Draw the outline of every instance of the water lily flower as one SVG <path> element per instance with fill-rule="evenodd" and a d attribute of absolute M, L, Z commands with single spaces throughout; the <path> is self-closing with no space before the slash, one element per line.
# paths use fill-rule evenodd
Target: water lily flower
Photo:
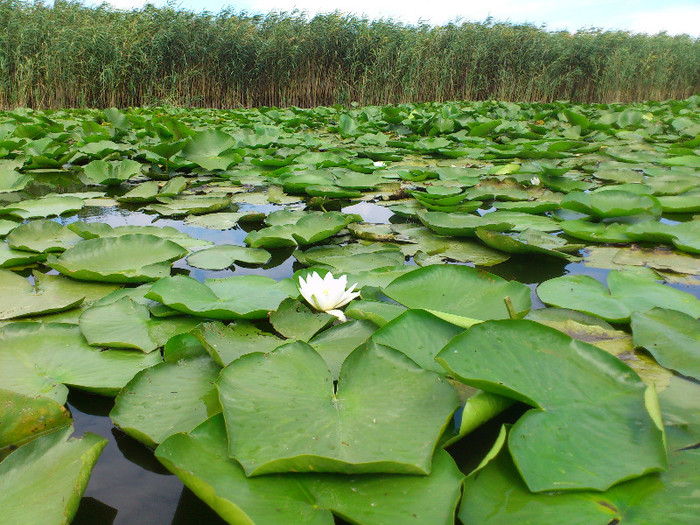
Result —
<path fill-rule="evenodd" d="M 355 298 L 359 296 L 359 292 L 353 292 L 358 283 L 353 284 L 350 288 L 346 290 L 347 282 L 347 276 L 345 275 L 335 279 L 329 271 L 323 279 L 315 271 L 307 276 L 306 282 L 302 277 L 299 277 L 299 291 L 307 302 L 314 308 L 319 311 L 323 311 L 336 317 L 343 322 L 347 320 L 343 312 L 337 309 L 345 305 Z"/>
<path fill-rule="evenodd" d="M 385 167 L 386 165 L 387 164 L 383 161 L 374 161 L 373 163 L 374 167 Z"/>
<path fill-rule="evenodd" d="M 540 184 L 540 180 L 535 174 L 530 180 L 531 185 L 537 186 Z"/>

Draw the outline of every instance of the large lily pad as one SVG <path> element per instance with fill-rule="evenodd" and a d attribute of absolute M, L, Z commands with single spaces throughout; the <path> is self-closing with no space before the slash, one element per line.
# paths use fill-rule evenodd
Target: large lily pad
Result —
<path fill-rule="evenodd" d="M 9 319 L 58 312 L 77 307 L 83 302 L 85 295 L 78 293 L 64 293 L 68 290 L 61 289 L 60 282 L 48 278 L 35 287 L 26 279 L 15 273 L 7 270 L 0 270 L 0 319 Z"/>
<path fill-rule="evenodd" d="M 397 278 L 383 290 L 388 297 L 409 308 L 424 309 L 450 322 L 455 322 L 454 316 L 475 320 L 502 319 L 510 317 L 505 299 L 508 297 L 514 309 L 513 313 L 519 317 L 524 316 L 531 307 L 529 287 L 514 281 L 507 281 L 495 275 L 464 266 L 455 266 L 433 265 L 412 271 Z"/>
<path fill-rule="evenodd" d="M 165 226 L 161 227 L 157 226 L 126 225 L 113 227 L 106 223 L 95 222 L 87 223 L 77 221 L 68 225 L 68 228 L 76 233 L 85 239 L 91 239 L 107 237 L 119 237 L 131 234 L 142 234 L 153 235 L 163 239 L 172 241 L 185 248 L 204 246 L 211 243 L 208 241 L 194 238 L 170 226 Z"/>
<path fill-rule="evenodd" d="M 308 341 L 318 332 L 332 323 L 336 318 L 325 312 L 319 312 L 311 310 L 306 304 L 294 299 L 290 298 L 284 300 L 274 312 L 271 312 L 269 318 L 272 325 L 278 333 L 289 339 L 296 339 L 304 341 Z"/>
<path fill-rule="evenodd" d="M 370 343 L 357 349 L 343 362 L 336 390 L 333 376 L 323 358 L 306 343 L 294 342 L 280 347 L 270 354 L 250 354 L 235 361 L 222 371 L 218 385 L 229 437 L 229 454 L 239 461 L 249 476 L 275 472 L 333 472 L 354 473 L 387 472 L 410 474 L 426 474 L 430 472 L 431 460 L 437 441 L 458 404 L 456 393 L 448 383 L 438 375 L 420 368 L 398 351 Z M 402 446 L 381 447 L 382 441 Z"/>
<path fill-rule="evenodd" d="M 51 252 L 61 252 L 83 239 L 66 227 L 54 221 L 48 220 L 37 220 L 19 225 L 8 235 L 6 240 L 9 246 L 14 249 L 40 253 Z"/>
<path fill-rule="evenodd" d="M 349 476 L 338 474 L 298 474 L 272 475 L 248 478 L 239 464 L 227 456 L 227 436 L 222 416 L 214 416 L 189 434 L 175 434 L 163 442 L 156 451 L 156 457 L 227 522 L 254 525 L 278 525 L 282 523 L 293 523 L 299 525 L 333 525 L 333 513 L 360 525 L 395 525 L 399 523 L 413 523 L 417 525 L 452 525 L 463 477 L 448 454 L 439 449 L 433 459 L 431 474 L 427 476 L 392 475 L 388 474 Z"/>
<path fill-rule="evenodd" d="M 323 331 L 311 339 L 309 343 L 325 360 L 335 379 L 338 378 L 342 364 L 350 353 L 365 342 L 376 331 L 377 327 L 373 322 L 356 320 L 339 324 L 331 327 Z"/>
<path fill-rule="evenodd" d="M 136 283 L 154 281 L 170 274 L 171 262 L 184 256 L 188 252 L 183 248 L 174 242 L 151 235 L 143 234 L 129 234 L 118 237 L 109 237 L 84 240 L 62 253 L 60 257 L 50 256 L 47 261 L 48 265 L 64 274 L 77 279 L 125 283 Z"/>
<path fill-rule="evenodd" d="M 640 195 L 629 192 L 617 190 L 610 190 L 596 193 L 572 192 L 568 193 L 561 202 L 561 207 L 567 209 L 601 218 L 635 215 L 645 213 L 656 215 L 661 215 L 661 205 L 656 198 L 646 195 Z"/>
<path fill-rule="evenodd" d="M 201 317 L 226 320 L 239 319 L 255 319 L 267 317 L 269 312 L 277 309 L 281 302 L 288 297 L 296 297 L 299 293 L 295 284 L 289 278 L 278 282 L 267 276 L 253 275 L 235 276 L 222 279 L 207 279 L 202 283 L 190 277 L 178 275 L 161 279 L 152 286 L 146 297 L 160 302 L 178 311 Z"/>
<path fill-rule="evenodd" d="M 523 482 L 507 450 L 493 451 L 484 463 L 466 479 L 459 517 L 464 525 L 500 525 L 506 523 L 516 523 L 546 525 L 608 525 L 614 523 L 624 525 L 697 524 L 699 506 L 697 498 L 696 488 L 700 482 L 700 452 L 695 448 L 679 448 L 678 430 L 668 427 L 670 468 L 668 472 L 649 475 L 617 485 L 604 492 L 589 491 L 566 493 L 531 493 Z"/>
<path fill-rule="evenodd" d="M 379 344 L 393 348 L 402 352 L 423 368 L 439 373 L 444 375 L 444 369 L 435 361 L 435 357 L 438 353 L 454 336 L 463 331 L 463 329 L 445 321 L 423 310 L 409 310 L 403 314 L 387 323 L 372 335 L 372 340 Z"/>
<path fill-rule="evenodd" d="M 94 346 L 117 348 L 135 348 L 147 353 L 153 351 L 162 346 L 173 336 L 187 332 L 195 328 L 199 321 L 190 317 L 170 317 L 162 319 L 156 318 L 152 319 L 148 307 L 135 301 L 129 297 L 124 297 L 108 304 L 95 305 L 85 310 L 80 316 L 79 323 L 81 331 L 89 343 Z"/>
<path fill-rule="evenodd" d="M 149 446 L 154 446 L 175 433 L 190 431 L 211 416 L 221 411 L 215 382 L 222 368 L 209 357 L 205 356 L 181 360 L 177 362 L 163 362 L 140 372 L 117 394 L 114 407 L 110 413 L 111 420 L 124 432 Z"/>
<path fill-rule="evenodd" d="M 47 255 L 39 253 L 12 249 L 6 242 L 0 242 L 0 268 L 11 268 L 21 266 L 29 265 L 46 260 Z"/>
<path fill-rule="evenodd" d="M 0 505 L 3 523 L 7 525 L 62 525 L 70 523 L 78 508 L 81 497 L 87 485 L 93 467 L 107 442 L 105 438 L 88 432 L 81 439 L 69 439 L 73 429 L 69 427 L 38 438 L 16 450 L 0 463 Z"/>
<path fill-rule="evenodd" d="M 629 322 L 630 312 L 643 312 L 655 307 L 669 308 L 696 317 L 700 316 L 700 300 L 689 294 L 668 286 L 658 283 L 652 279 L 629 272 L 612 271 L 608 276 L 609 291 L 602 283 L 591 277 L 584 275 L 569 275 L 548 280 L 538 286 L 537 293 L 541 300 L 545 303 L 563 308 L 568 308 L 599 316 L 609 321 L 618 322 Z"/>
<path fill-rule="evenodd" d="M 70 196 L 47 196 L 37 199 L 20 201 L 16 203 L 10 204 L 0 209 L 0 215 L 7 214 L 17 217 L 23 220 L 34 218 L 44 218 L 54 216 L 58 216 L 79 211 L 85 204 L 82 198 Z"/>
<path fill-rule="evenodd" d="M 68 391 L 66 385 L 104 395 L 115 395 L 136 373 L 161 361 L 159 353 L 145 354 L 138 352 L 115 350 L 102 351 L 87 344 L 77 326 L 57 323 L 34 323 L 25 322 L 9 324 L 0 329 L 0 383 L 5 388 L 29 396 L 43 395 L 65 404 Z"/>
<path fill-rule="evenodd" d="M 509 234 L 496 232 L 481 228 L 477 228 L 476 233 L 478 238 L 489 247 L 509 253 L 520 254 L 533 253 L 561 258 L 571 261 L 579 260 L 579 257 L 566 253 L 581 248 L 583 245 L 569 245 L 564 239 L 535 230 L 526 230 L 517 234 Z"/>
<path fill-rule="evenodd" d="M 84 167 L 84 175 L 98 184 L 117 185 L 141 173 L 141 164 L 135 160 L 125 159 L 127 160 L 113 161 L 95 160 L 91 162 Z"/>
<path fill-rule="evenodd" d="M 255 352 L 270 352 L 285 342 L 285 341 L 272 334 L 261 331 L 249 322 L 241 321 L 227 325 L 218 322 L 203 323 L 192 333 L 217 363 L 221 366 L 226 366 L 243 355 Z"/>
<path fill-rule="evenodd" d="M 513 427 L 508 440 L 510 452 L 528 488 L 534 492 L 557 490 L 604 490 L 622 481 L 667 468 L 666 451 L 655 395 L 627 365 L 599 348 L 573 339 L 559 331 L 528 320 L 486 321 L 453 338 L 436 357 L 453 377 L 472 386 L 526 403 L 533 407 Z"/>
<path fill-rule="evenodd" d="M 52 399 L 40 396 L 31 397 L 7 390 L 0 389 L 0 461 L 10 452 L 25 443 L 56 430 L 70 425 L 72 421 L 68 410 Z"/>
<path fill-rule="evenodd" d="M 249 233 L 244 242 L 254 248 L 264 247 L 269 248 L 312 244 L 333 236 L 350 223 L 361 219 L 357 216 L 345 214 L 338 212 L 327 212 L 322 214 L 313 213 L 303 216 L 292 224 L 277 224 Z"/>
<path fill-rule="evenodd" d="M 696 318 L 681 312 L 659 308 L 654 308 L 645 312 L 632 313 L 631 324 L 635 345 L 646 348 L 660 364 L 687 376 L 700 380 L 700 322 Z"/>
<path fill-rule="evenodd" d="M 237 245 L 219 245 L 196 252 L 187 257 L 187 263 L 192 267 L 213 270 L 220 270 L 225 269 L 231 266 L 236 262 L 241 262 L 251 264 L 265 264 L 271 257 L 270 253 L 263 249 L 238 246 Z"/>

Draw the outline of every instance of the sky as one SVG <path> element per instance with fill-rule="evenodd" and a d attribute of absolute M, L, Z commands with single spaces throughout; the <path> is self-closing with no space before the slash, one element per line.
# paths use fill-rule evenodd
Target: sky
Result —
<path fill-rule="evenodd" d="M 297 9 L 311 15 L 321 12 L 341 11 L 374 18 L 391 18 L 411 25 L 423 21 L 433 24 L 442 24 L 459 18 L 470 21 L 483 21 L 490 16 L 496 21 L 507 21 L 515 23 L 529 23 L 552 30 L 567 30 L 572 32 L 590 27 L 654 34 L 664 31 L 672 35 L 687 33 L 694 37 L 700 37 L 700 0 L 520 0 L 354 0 L 238 0 L 228 1 L 206 0 L 170 0 L 174 6 L 197 12 L 204 10 L 215 12 L 226 6 L 232 7 L 234 11 L 246 11 L 250 13 L 265 13 L 271 11 L 290 11 Z M 140 8 L 147 3 L 164 6 L 165 0 L 105 0 L 109 4 L 122 9 Z M 102 1 L 86 0 L 86 4 L 98 4 Z"/>

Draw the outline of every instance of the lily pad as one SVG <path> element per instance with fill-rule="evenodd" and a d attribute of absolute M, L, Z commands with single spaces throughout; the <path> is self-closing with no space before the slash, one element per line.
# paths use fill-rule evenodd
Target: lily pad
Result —
<path fill-rule="evenodd" d="M 418 269 L 399 277 L 382 290 L 388 297 L 409 308 L 416 309 L 423 309 L 449 322 L 455 323 L 454 315 L 473 322 L 490 319 L 504 319 L 510 317 L 505 301 L 506 297 L 510 298 L 516 316 L 522 317 L 530 310 L 530 288 L 515 281 L 507 281 L 495 275 L 464 266 L 433 265 Z"/>
<path fill-rule="evenodd" d="M 102 351 L 87 344 L 77 326 L 57 323 L 37 323 L 24 322 L 9 324 L 0 329 L 0 343 L 3 350 L 0 354 L 0 383 L 4 388 L 29 396 L 43 395 L 64 404 L 68 392 L 67 385 L 103 395 L 115 395 L 136 373 L 161 361 L 159 353 L 146 354 L 120 350 Z"/>
<path fill-rule="evenodd" d="M 298 296 L 297 286 L 288 278 L 278 282 L 269 277 L 257 275 L 234 276 L 222 279 L 207 279 L 202 283 L 190 277 L 178 275 L 161 279 L 153 285 L 145 296 L 181 312 L 201 317 L 226 320 L 239 319 L 257 319 L 267 317 L 268 313 L 277 309 L 284 299 Z"/>
<path fill-rule="evenodd" d="M 245 239 L 245 243 L 254 248 L 264 247 L 269 248 L 312 244 L 333 236 L 350 223 L 359 220 L 358 216 L 345 214 L 338 212 L 328 212 L 321 214 L 313 213 L 303 216 L 292 224 L 275 225 L 249 233 Z"/>
<path fill-rule="evenodd" d="M 567 493 L 531 493 L 523 482 L 507 450 L 492 451 L 482 465 L 465 480 L 464 495 L 458 516 L 465 525 L 494 525 L 506 523 L 536 523 L 540 525 L 606 525 L 612 523 L 631 525 L 647 525 L 693 523 L 697 521 L 697 496 L 693 491 L 700 481 L 700 452 L 693 448 L 682 448 L 676 435 L 680 433 L 672 428 L 667 428 L 667 434 L 670 438 L 670 471 L 646 476 L 617 485 L 604 492 L 587 491 Z"/>
<path fill-rule="evenodd" d="M 445 370 L 435 361 L 435 357 L 438 353 L 454 336 L 463 331 L 463 329 L 445 321 L 423 310 L 409 310 L 383 326 L 372 335 L 371 339 L 376 343 L 396 349 L 403 353 L 424 369 L 430 370 L 443 375 Z"/>
<path fill-rule="evenodd" d="M 95 160 L 91 162 L 84 167 L 84 175 L 98 184 L 117 185 L 141 173 L 141 164 L 135 160 L 125 159 L 127 160 L 113 161 Z"/>
<path fill-rule="evenodd" d="M 625 224 L 617 223 L 606 224 L 602 223 L 595 223 L 583 220 L 566 220 L 561 223 L 562 230 L 568 235 L 575 238 L 594 242 L 617 243 L 627 243 L 634 239 L 627 233 L 629 226 Z"/>
<path fill-rule="evenodd" d="M 224 196 L 192 195 L 185 195 L 172 198 L 168 197 L 159 197 L 159 203 L 147 205 L 144 209 L 158 213 L 160 215 L 170 217 L 182 217 L 188 215 L 195 215 L 211 213 L 225 209 L 229 207 L 231 202 L 231 198 Z"/>
<path fill-rule="evenodd" d="M 474 237 L 476 234 L 476 229 L 480 227 L 498 231 L 505 231 L 511 229 L 514 224 L 499 219 L 499 217 L 492 214 L 488 214 L 484 217 L 474 214 L 466 213 L 451 213 L 422 211 L 418 211 L 417 215 L 421 222 L 428 228 L 441 235 L 464 237 Z"/>
<path fill-rule="evenodd" d="M 43 218 L 62 215 L 76 212 L 82 209 L 85 204 L 82 198 L 68 196 L 48 196 L 37 199 L 26 200 L 7 205 L 4 208 L 0 208 L 0 215 L 7 214 L 25 220 L 33 218 Z"/>
<path fill-rule="evenodd" d="M 162 443 L 156 451 L 156 457 L 223 518 L 231 523 L 247 523 L 253 525 L 278 525 L 282 523 L 293 523 L 297 525 L 332 525 L 334 521 L 332 513 L 362 525 L 393 525 L 410 522 L 416 525 L 453 525 L 455 508 L 459 498 L 462 476 L 454 462 L 446 452 L 438 449 L 433 460 L 431 474 L 427 476 L 375 475 L 348 476 L 340 474 L 296 474 L 272 475 L 248 478 L 239 463 L 227 457 L 227 436 L 222 416 L 214 416 L 190 433 L 174 435 Z"/>
<path fill-rule="evenodd" d="M 219 245 L 196 252 L 187 257 L 187 263 L 192 267 L 213 270 L 220 270 L 225 269 L 231 266 L 236 262 L 241 262 L 251 264 L 265 264 L 271 257 L 270 253 L 263 249 L 224 244 Z"/>
<path fill-rule="evenodd" d="M 632 312 L 643 312 L 657 306 L 677 310 L 696 317 L 700 316 L 700 300 L 687 293 L 656 282 L 650 278 L 637 276 L 629 272 L 612 271 L 608 276 L 609 290 L 601 283 L 592 277 L 585 275 L 571 275 L 554 278 L 540 284 L 537 289 L 537 293 L 541 300 L 548 304 L 592 314 L 612 322 L 628 322 Z"/>
<path fill-rule="evenodd" d="M 10 247 L 14 249 L 40 253 L 53 252 L 61 252 L 83 239 L 66 227 L 54 221 L 48 220 L 37 220 L 22 224 L 13 229 L 7 237 L 6 241 Z"/>
<path fill-rule="evenodd" d="M 293 298 L 289 298 L 284 300 L 275 311 L 270 313 L 270 322 L 277 332 L 289 339 L 296 339 L 304 341 L 308 341 L 318 332 L 332 323 L 336 318 L 325 312 L 319 312 L 313 311 L 305 304 Z"/>
<path fill-rule="evenodd" d="M 186 359 L 175 362 L 164 362 L 139 372 L 117 395 L 110 417 L 116 426 L 129 435 L 149 446 L 153 447 L 170 436 L 179 432 L 188 432 L 210 417 L 221 411 L 215 382 L 222 368 L 209 357 L 205 356 Z"/>
<path fill-rule="evenodd" d="M 293 471 L 358 473 L 385 472 L 428 475 L 437 441 L 457 406 L 457 396 L 451 386 L 437 374 L 421 369 L 401 353 L 380 345 L 366 345 L 355 350 L 343 363 L 336 390 L 333 383 L 333 376 L 323 358 L 306 343 L 294 342 L 280 347 L 270 354 L 250 354 L 235 361 L 222 372 L 218 383 L 229 439 L 229 454 L 238 460 L 248 475 Z M 379 442 L 401 443 L 401 447 L 377 447 Z M 275 424 L 269 417 L 275 413 Z"/>
<path fill-rule="evenodd" d="M 216 362 L 223 367 L 244 355 L 255 352 L 269 353 L 285 342 L 276 336 L 262 331 L 247 321 L 238 321 L 228 325 L 218 322 L 203 323 L 192 333 Z"/>
<path fill-rule="evenodd" d="M 3 522 L 8 525 L 31 524 L 62 525 L 70 522 L 77 511 L 82 495 L 86 488 L 92 470 L 102 450 L 107 445 L 107 439 L 87 432 L 81 439 L 68 439 L 74 429 L 69 427 L 40 437 L 16 450 L 0 463 L 0 508 L 2 508 Z"/>
<path fill-rule="evenodd" d="M 604 490 L 622 481 L 667 468 L 663 433 L 654 394 L 625 363 L 596 347 L 573 339 L 557 330 L 526 320 L 487 321 L 452 339 L 436 358 L 453 377 L 472 386 L 526 403 L 533 407 L 513 427 L 509 435 L 508 446 L 515 463 L 529 489 L 534 492 L 557 490 Z"/>
<path fill-rule="evenodd" d="M 646 213 L 657 216 L 661 214 L 661 204 L 656 198 L 646 195 L 639 195 L 629 192 L 617 190 L 609 190 L 596 193 L 572 192 L 568 193 L 561 202 L 561 207 L 567 209 L 593 216 L 603 218 L 635 215 Z"/>
<path fill-rule="evenodd" d="M 0 319 L 12 319 L 64 311 L 77 307 L 83 302 L 85 295 L 62 289 L 59 281 L 48 279 L 37 284 L 36 289 L 28 280 L 13 272 L 6 270 L 0 270 Z"/>
<path fill-rule="evenodd" d="M 64 252 L 58 257 L 50 256 L 46 264 L 64 274 L 77 279 L 125 283 L 135 283 L 153 281 L 169 275 L 172 261 L 179 259 L 188 252 L 175 242 L 146 234 L 129 234 L 118 237 L 108 237 L 85 240 Z"/>
<path fill-rule="evenodd" d="M 687 376 L 700 380 L 700 322 L 695 318 L 681 312 L 659 308 L 654 308 L 645 312 L 634 313 L 631 318 L 631 324 L 635 345 L 646 348 L 660 364 Z"/>
<path fill-rule="evenodd" d="M 149 309 L 128 297 L 124 297 L 116 301 L 106 304 L 93 306 L 85 310 L 80 317 L 79 324 L 81 331 L 90 345 L 113 348 L 135 348 L 147 353 L 151 352 L 164 345 L 173 336 L 186 332 L 195 328 L 199 321 L 188 317 L 172 317 L 161 319 L 151 319 Z"/>
<path fill-rule="evenodd" d="M 170 226 L 154 226 L 126 225 L 113 227 L 108 224 L 99 222 L 87 223 L 77 221 L 68 225 L 69 229 L 86 239 L 90 239 L 108 237 L 119 237 L 131 234 L 142 234 L 153 235 L 163 239 L 173 241 L 184 248 L 199 247 L 212 243 L 205 240 L 195 238 Z"/>
<path fill-rule="evenodd" d="M 509 235 L 504 233 L 496 232 L 481 228 L 477 228 L 476 233 L 480 240 L 489 247 L 509 253 L 520 254 L 534 253 L 561 258 L 571 261 L 579 260 L 579 257 L 574 256 L 569 253 L 564 253 L 564 250 L 570 251 L 573 249 L 579 249 L 583 245 L 568 245 L 564 239 L 534 230 L 525 230 L 518 234 Z"/>
<path fill-rule="evenodd" d="M 373 322 L 356 320 L 339 324 L 328 328 L 309 340 L 309 345 L 313 348 L 323 357 L 336 380 L 337 380 L 342 364 L 350 353 L 365 342 L 376 331 L 377 327 Z"/>
<path fill-rule="evenodd" d="M 54 400 L 41 396 L 31 397 L 7 390 L 0 389 L 0 461 L 11 451 L 32 440 L 61 428 L 69 426 L 72 422 L 69 411 Z"/>

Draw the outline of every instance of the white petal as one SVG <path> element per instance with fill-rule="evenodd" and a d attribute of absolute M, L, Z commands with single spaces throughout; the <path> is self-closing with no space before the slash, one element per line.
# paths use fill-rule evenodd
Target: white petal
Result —
<path fill-rule="evenodd" d="M 335 310 L 331 310 L 327 311 L 327 313 L 336 317 L 342 322 L 346 322 L 347 320 L 346 316 L 344 314 L 341 310 L 333 309 Z"/>

